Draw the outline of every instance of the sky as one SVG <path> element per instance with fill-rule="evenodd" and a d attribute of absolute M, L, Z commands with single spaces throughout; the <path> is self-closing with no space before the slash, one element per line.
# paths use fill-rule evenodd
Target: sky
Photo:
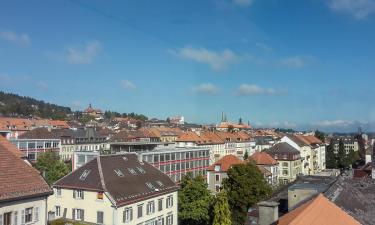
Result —
<path fill-rule="evenodd" d="M 219 123 L 223 111 L 230 120 L 236 122 L 240 118 L 256 127 L 282 127 L 298 129 L 314 129 L 346 131 L 361 125 L 366 129 L 375 130 L 375 108 L 372 104 L 375 94 L 375 0 L 233 0 L 147 1 L 143 0 L 129 1 L 60 0 L 52 1 L 32 0 L 26 1 L 2 0 L 0 10 L 0 90 L 27 96 L 70 107 L 74 110 L 83 110 L 90 102 L 95 107 L 105 110 L 142 113 L 150 117 L 165 118 L 175 115 L 183 115 L 188 122 L 205 123 Z"/>

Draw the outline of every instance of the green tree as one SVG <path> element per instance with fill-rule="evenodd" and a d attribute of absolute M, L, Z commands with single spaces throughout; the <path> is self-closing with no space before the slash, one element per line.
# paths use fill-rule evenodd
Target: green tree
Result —
<path fill-rule="evenodd" d="M 261 172 L 258 168 L 253 162 L 250 162 L 246 164 L 241 164 L 232 166 L 227 172 L 228 178 L 223 179 L 223 184 L 224 190 L 226 190 L 228 194 L 228 202 L 230 206 L 231 211 L 232 223 L 235 225 L 244 225 L 246 220 L 248 208 L 252 206 L 258 202 L 265 199 L 270 196 L 272 190 Z"/>
<path fill-rule="evenodd" d="M 337 163 L 338 168 L 345 169 L 349 168 L 350 162 L 348 162 L 345 148 L 344 143 L 342 139 L 339 140 L 339 145 L 336 157 Z"/>
<path fill-rule="evenodd" d="M 55 152 L 49 151 L 47 152 L 38 154 L 37 162 L 35 166 L 35 168 L 39 170 L 49 184 L 52 184 L 56 181 L 64 176 L 70 172 L 70 168 L 63 162 L 59 159 L 59 157 Z"/>
<path fill-rule="evenodd" d="M 208 225 L 210 220 L 210 206 L 212 202 L 212 196 L 207 188 L 207 184 L 202 176 L 198 176 L 195 178 L 191 178 L 190 174 L 183 177 L 181 184 L 181 188 L 178 193 L 179 207 L 179 216 L 180 224 L 187 225 Z"/>
<path fill-rule="evenodd" d="M 227 194 L 225 190 L 222 190 L 222 191 L 218 193 L 215 199 L 214 208 L 214 212 L 213 225 L 231 225 L 231 213 L 229 207 L 228 201 Z"/>
<path fill-rule="evenodd" d="M 315 137 L 319 139 L 323 142 L 325 142 L 325 134 L 322 132 L 318 130 L 316 130 L 315 133 Z"/>
<path fill-rule="evenodd" d="M 248 151 L 246 150 L 243 158 L 245 159 L 243 160 L 247 160 L 249 156 L 248 155 Z"/>
<path fill-rule="evenodd" d="M 359 152 L 354 151 L 354 149 L 350 149 L 350 150 L 347 156 L 347 160 L 349 165 L 353 165 L 355 163 L 359 160 L 360 160 L 360 156 Z"/>
<path fill-rule="evenodd" d="M 326 152 L 326 167 L 331 169 L 336 168 L 337 168 L 336 153 L 335 155 L 334 148 L 334 143 L 332 140 L 328 146 L 327 145 Z"/>

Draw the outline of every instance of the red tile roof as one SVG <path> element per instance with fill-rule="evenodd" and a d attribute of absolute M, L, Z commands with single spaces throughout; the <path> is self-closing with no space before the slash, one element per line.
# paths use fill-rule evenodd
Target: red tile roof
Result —
<path fill-rule="evenodd" d="M 199 143 L 203 141 L 195 132 L 189 132 L 182 134 L 177 140 L 177 142 L 194 142 Z"/>
<path fill-rule="evenodd" d="M 255 161 L 257 165 L 275 165 L 279 163 L 268 154 L 269 153 L 263 152 L 258 152 L 258 151 L 251 155 L 249 159 Z"/>
<path fill-rule="evenodd" d="M 348 225 L 359 225 L 360 223 L 340 208 L 333 203 L 328 200 L 323 194 L 319 194 L 317 197 L 304 204 L 292 211 L 279 218 L 278 224 L 281 225 L 339 225 L 343 224 Z"/>
<path fill-rule="evenodd" d="M 0 182 L 0 202 L 7 201 L 12 201 L 18 199 L 22 199 L 35 196 L 44 196 L 52 194 L 52 190 L 45 181 L 40 175 L 38 171 L 18 157 L 14 153 L 18 151 L 15 146 L 11 144 L 8 140 L 1 136 L 0 137 Z"/>
<path fill-rule="evenodd" d="M 216 165 L 220 165 L 220 170 L 221 172 L 225 172 L 232 166 L 238 164 L 242 164 L 245 162 L 243 161 L 237 157 L 233 155 L 227 155 L 223 157 L 215 163 L 209 166 L 207 170 L 210 171 L 214 171 Z"/>

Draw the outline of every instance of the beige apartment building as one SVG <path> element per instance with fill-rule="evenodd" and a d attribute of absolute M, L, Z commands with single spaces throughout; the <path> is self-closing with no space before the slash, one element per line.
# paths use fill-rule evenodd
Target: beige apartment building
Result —
<path fill-rule="evenodd" d="M 99 156 L 76 170 L 67 176 L 56 182 L 53 186 L 55 194 L 48 199 L 48 211 L 51 218 L 66 218 L 71 220 L 82 221 L 87 223 L 113 225 L 156 225 L 161 224 L 172 225 L 177 224 L 177 198 L 178 200 L 177 192 L 178 188 L 170 178 L 146 162 L 138 161 L 137 155 L 133 154 L 127 154 L 125 155 L 117 155 Z"/>

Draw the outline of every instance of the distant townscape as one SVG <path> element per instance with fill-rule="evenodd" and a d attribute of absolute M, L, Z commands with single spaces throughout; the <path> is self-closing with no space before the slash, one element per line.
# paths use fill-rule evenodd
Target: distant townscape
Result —
<path fill-rule="evenodd" d="M 0 92 L 0 225 L 55 225 L 72 224 L 155 225 L 198 224 L 233 225 L 254 224 L 264 225 L 277 224 L 375 224 L 375 154 L 374 149 L 375 135 L 360 131 L 350 134 L 324 133 L 320 131 L 300 131 L 272 128 L 255 128 L 241 118 L 234 122 L 229 121 L 224 111 L 215 125 L 188 123 L 183 114 L 162 119 L 150 118 L 142 114 L 117 112 L 99 109 L 90 103 L 84 111 L 73 111 L 69 108 L 47 103 L 30 98 Z"/>

